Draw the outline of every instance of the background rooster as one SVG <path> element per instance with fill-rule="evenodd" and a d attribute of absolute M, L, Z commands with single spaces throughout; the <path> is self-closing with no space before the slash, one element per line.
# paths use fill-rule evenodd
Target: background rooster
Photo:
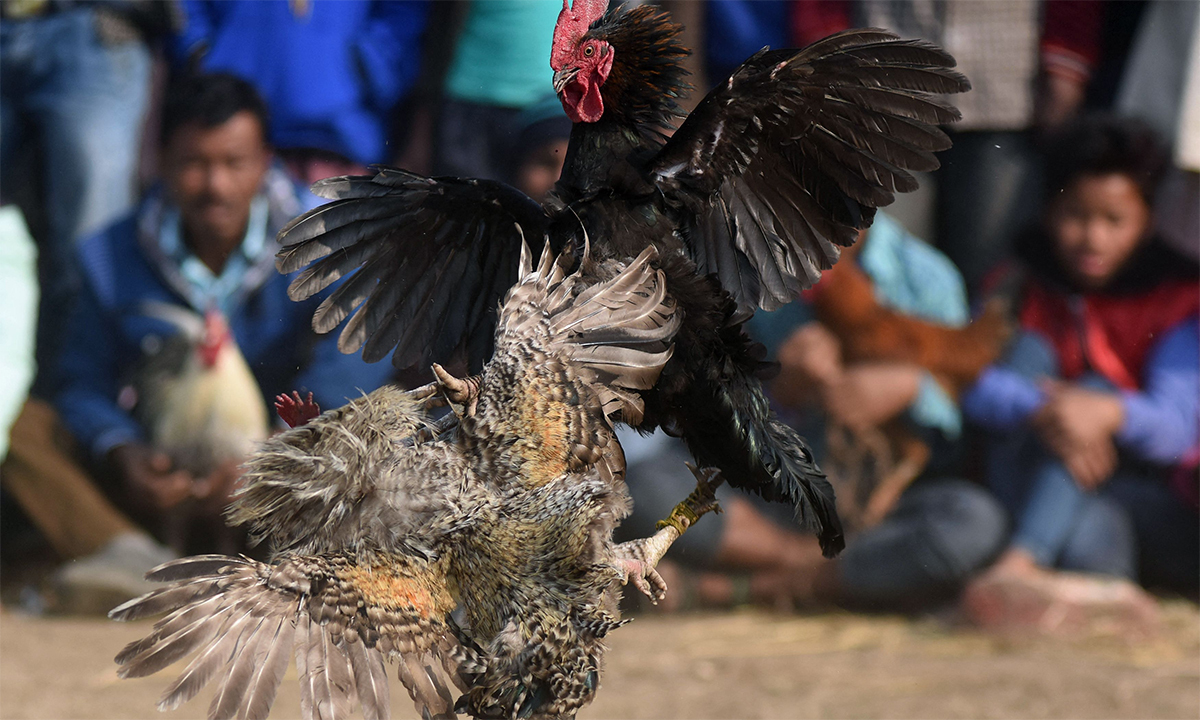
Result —
<path fill-rule="evenodd" d="M 223 464 L 241 462 L 269 433 L 269 415 L 259 386 L 220 312 L 212 309 L 203 317 L 182 306 L 146 301 L 142 309 L 145 314 L 165 321 L 179 329 L 178 333 L 168 337 L 143 360 L 135 371 L 132 383 L 135 416 L 147 432 L 153 446 L 169 455 L 175 468 L 184 470 L 196 478 L 205 478 Z"/>
<path fill-rule="evenodd" d="M 620 625 L 616 592 L 626 579 L 656 597 L 665 589 L 653 567 L 672 540 L 701 514 L 714 508 L 712 475 L 698 473 L 699 487 L 652 538 L 613 546 L 612 528 L 628 511 L 623 455 L 610 425 L 615 420 L 637 421 L 642 406 L 636 392 L 651 387 L 669 356 L 679 321 L 651 247 L 622 272 L 612 261 L 566 277 L 547 249 L 535 274 L 522 254 L 523 281 L 509 293 L 500 315 L 495 354 L 481 377 L 461 381 L 438 369 L 439 383 L 407 393 L 389 386 L 272 438 L 251 458 L 230 518 L 270 542 L 276 554 L 270 563 L 213 555 L 173 560 L 149 576 L 174 584 L 118 607 L 111 616 L 127 620 L 168 611 L 148 637 L 130 645 L 117 657 L 124 678 L 152 674 L 195 650 L 195 657 L 164 696 L 159 708 L 173 708 L 194 696 L 211 679 L 217 686 L 209 718 L 265 718 L 294 648 L 305 718 L 344 718 L 358 699 L 367 718 L 388 717 L 386 661 L 393 660 L 422 717 L 453 717 L 456 706 L 480 718 L 566 718 L 591 700 L 598 686 L 605 634 Z M 461 414 L 435 423 L 424 412 L 442 396 Z M 456 704 L 454 686 L 464 693 Z"/>
<path fill-rule="evenodd" d="M 777 308 L 814 281 L 873 219 L 874 210 L 918 186 L 908 170 L 930 171 L 939 165 L 932 152 L 949 147 L 948 137 L 935 126 L 960 116 L 932 94 L 961 92 L 969 87 L 948 54 L 922 41 L 903 41 L 879 29 L 849 30 L 799 50 L 760 51 L 708 94 L 668 140 L 661 134 L 681 117 L 677 102 L 686 92 L 678 25 L 650 6 L 607 8 L 607 0 L 578 0 L 559 14 L 551 55 L 555 89 L 574 126 L 561 180 L 543 206 L 500 182 L 428 177 L 386 168 L 371 176 L 330 179 L 313 190 L 335 201 L 302 216 L 282 231 L 277 267 L 285 273 L 309 266 L 290 286 L 293 299 L 306 298 L 358 269 L 314 314 L 314 329 L 327 333 L 357 310 L 339 337 L 344 352 L 362 347 L 367 360 L 381 359 L 394 348 L 398 368 L 464 353 L 475 368 L 489 355 L 496 299 L 512 280 L 509 268 L 523 238 L 547 237 L 555 251 L 578 254 L 581 225 L 599 259 L 628 260 L 652 245 L 683 320 L 674 355 L 654 390 L 645 394 L 644 430 L 657 425 L 683 436 L 700 464 L 718 466 L 730 483 L 794 505 L 802 522 L 818 533 L 827 555 L 844 545 L 831 490 L 800 436 L 773 416 L 760 384 L 761 356 L 740 325 L 757 308 Z"/>
<path fill-rule="evenodd" d="M 203 316 L 183 306 L 146 300 L 139 311 L 172 325 L 178 331 L 152 343 L 144 343 L 144 354 L 117 400 L 136 417 L 157 457 L 169 462 L 170 469 L 188 479 L 180 487 L 181 499 L 167 510 L 156 510 L 143 521 L 153 523 L 165 542 L 182 554 L 199 539 L 230 553 L 245 543 L 243 538 L 220 522 L 221 513 L 240 473 L 238 467 L 270 432 L 269 417 L 261 390 L 222 313 L 212 309 Z"/>

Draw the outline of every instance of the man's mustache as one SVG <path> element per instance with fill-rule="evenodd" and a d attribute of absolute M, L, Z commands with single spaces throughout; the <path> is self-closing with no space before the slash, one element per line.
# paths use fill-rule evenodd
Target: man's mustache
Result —
<path fill-rule="evenodd" d="M 206 194 L 198 197 L 191 203 L 194 208 L 201 209 L 206 209 L 210 207 L 218 207 L 224 209 L 230 209 L 236 207 L 237 201 L 233 199 L 224 198 L 219 196 Z"/>

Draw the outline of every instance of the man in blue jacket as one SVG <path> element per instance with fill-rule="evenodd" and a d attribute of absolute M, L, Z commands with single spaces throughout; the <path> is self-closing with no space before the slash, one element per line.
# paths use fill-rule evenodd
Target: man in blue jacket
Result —
<path fill-rule="evenodd" d="M 135 578 L 168 553 L 128 519 L 131 515 L 150 528 L 165 517 L 204 480 L 215 520 L 232 485 L 232 473 L 221 482 L 189 477 L 176 468 L 129 411 L 121 390 L 132 369 L 179 329 L 157 314 L 144 312 L 148 304 L 172 305 L 202 314 L 216 308 L 227 319 L 229 330 L 266 400 L 290 390 L 311 391 L 323 407 L 335 407 L 387 381 L 389 364 L 368 365 L 360 357 L 340 354 L 333 337 L 318 340 L 309 327 L 314 303 L 292 303 L 285 292 L 290 279 L 274 271 L 275 233 L 306 207 L 295 185 L 271 163 L 265 107 L 251 85 L 230 75 L 214 74 L 187 78 L 169 92 L 163 118 L 163 185 L 143 200 L 134 214 L 80 244 L 78 256 L 83 284 L 81 296 L 66 326 L 54 406 L 77 446 L 76 454 L 103 491 L 78 480 L 83 473 L 37 471 L 48 462 L 51 430 L 38 434 L 30 424 L 53 428 L 53 416 L 44 409 L 26 407 L 24 428 L 14 429 L 14 446 L 5 469 L 5 484 L 63 557 L 83 557 L 57 574 L 64 586 L 103 585 L 126 593 L 140 589 Z"/>

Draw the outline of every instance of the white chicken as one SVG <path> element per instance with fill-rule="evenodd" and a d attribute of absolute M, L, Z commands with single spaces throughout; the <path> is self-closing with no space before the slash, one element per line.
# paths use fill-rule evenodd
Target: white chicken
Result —
<path fill-rule="evenodd" d="M 143 313 L 173 324 L 180 332 L 164 341 L 158 351 L 149 355 L 135 374 L 133 385 L 136 394 L 135 415 L 146 430 L 151 444 L 171 457 L 175 468 L 186 471 L 196 478 L 206 477 L 223 464 L 240 463 L 269 432 L 269 415 L 262 393 L 222 314 L 214 309 L 201 316 L 183 307 L 148 301 L 143 306 Z"/>

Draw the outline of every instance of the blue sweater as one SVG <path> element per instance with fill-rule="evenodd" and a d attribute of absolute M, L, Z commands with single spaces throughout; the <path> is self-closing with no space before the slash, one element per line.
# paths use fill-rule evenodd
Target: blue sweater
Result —
<path fill-rule="evenodd" d="M 163 254 L 156 232 L 165 205 L 158 196 L 150 196 L 134 214 L 79 243 L 77 256 L 84 285 L 66 329 L 65 347 L 59 365 L 60 391 L 54 401 L 69 431 L 98 458 L 119 444 L 145 438 L 141 426 L 116 402 L 122 382 L 141 358 L 144 348 L 177 331 L 171 324 L 140 312 L 141 304 L 149 300 L 181 305 L 203 313 L 187 299 L 192 296 L 178 264 Z M 274 271 L 274 241 L 267 241 L 224 306 L 233 335 L 267 399 L 292 390 L 311 391 L 323 408 L 332 408 L 386 383 L 392 371 L 390 363 L 367 364 L 357 355 L 344 355 L 337 350 L 335 336 L 318 339 L 311 329 L 311 317 L 320 297 L 299 304 L 288 299 L 286 289 L 291 279 Z M 293 185 L 274 172 L 263 189 L 270 207 L 266 230 L 269 238 L 292 216 L 303 210 Z"/>
<path fill-rule="evenodd" d="M 1144 369 L 1141 389 L 1119 393 L 1124 406 L 1124 421 L 1115 438 L 1117 444 L 1136 458 L 1164 465 L 1174 465 L 1200 442 L 1200 323 L 1194 316 L 1165 332 L 1151 350 Z M 963 399 L 963 408 L 969 418 L 989 429 L 1009 431 L 1025 426 L 1046 400 L 1037 380 L 1022 368 L 1024 357 L 1053 358 L 1053 352 L 1044 338 L 1026 331 L 1017 337 L 1008 360 L 987 368 Z"/>
<path fill-rule="evenodd" d="M 203 69 L 228 71 L 254 83 L 266 101 L 271 115 L 271 139 L 278 148 L 314 148 L 332 151 L 363 164 L 387 161 L 397 150 L 386 148 L 388 115 L 413 86 L 419 73 L 421 41 L 428 8 L 428 2 L 366 2 L 362 0 L 312 0 L 302 3 L 279 0 L 183 0 L 184 25 L 172 48 L 179 63 L 204 48 Z"/>

